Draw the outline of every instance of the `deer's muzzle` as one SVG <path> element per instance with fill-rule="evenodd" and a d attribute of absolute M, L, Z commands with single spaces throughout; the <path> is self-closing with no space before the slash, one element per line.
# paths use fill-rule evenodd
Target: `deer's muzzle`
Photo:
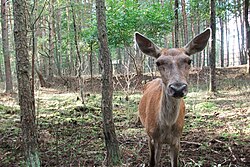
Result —
<path fill-rule="evenodd" d="M 177 83 L 170 84 L 168 88 L 169 89 L 168 92 L 169 95 L 176 98 L 180 98 L 185 96 L 187 94 L 188 90 L 187 88 L 188 88 L 187 84 L 183 83 L 181 83 L 177 82 Z"/>

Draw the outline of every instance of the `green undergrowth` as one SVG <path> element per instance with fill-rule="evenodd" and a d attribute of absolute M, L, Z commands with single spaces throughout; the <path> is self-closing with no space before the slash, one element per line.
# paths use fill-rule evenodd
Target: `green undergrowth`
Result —
<path fill-rule="evenodd" d="M 42 162 L 42 166 L 102 166 L 105 159 L 105 149 L 102 129 L 101 94 L 89 94 L 85 98 L 84 106 L 77 98 L 78 94 L 72 93 L 45 93 L 39 93 L 36 99 L 38 134 L 39 148 Z M 249 100 L 250 89 L 246 82 L 242 83 L 239 82 L 235 83 L 235 87 L 229 89 L 231 82 L 224 85 L 226 89 L 221 89 L 214 94 L 207 93 L 206 89 L 196 89 L 191 87 L 189 94 L 185 97 L 187 112 L 186 110 L 185 124 L 182 141 L 191 141 L 197 143 L 197 148 L 192 145 L 182 143 L 183 148 L 180 157 L 182 164 L 186 166 L 204 166 L 208 165 L 217 166 L 220 164 L 214 154 L 222 152 L 222 160 L 225 152 L 229 151 L 232 143 L 240 148 L 246 147 L 250 148 L 248 141 L 250 133 L 249 116 L 249 112 L 250 104 Z M 146 164 L 148 160 L 147 138 L 144 130 L 141 126 L 137 126 L 137 108 L 141 97 L 141 93 L 136 93 L 128 95 L 123 92 L 114 92 L 113 99 L 113 114 L 117 136 L 122 154 L 124 166 L 138 166 L 138 164 Z M 0 155 L 1 159 L 0 166 L 22 166 L 23 162 L 23 158 L 21 154 L 20 129 L 20 122 L 19 109 L 0 105 L 0 138 L 2 138 L 0 145 Z M 165 160 L 162 165 L 165 166 L 170 162 Z M 191 151 L 193 155 L 188 155 Z M 221 149 L 220 151 L 217 146 Z"/>

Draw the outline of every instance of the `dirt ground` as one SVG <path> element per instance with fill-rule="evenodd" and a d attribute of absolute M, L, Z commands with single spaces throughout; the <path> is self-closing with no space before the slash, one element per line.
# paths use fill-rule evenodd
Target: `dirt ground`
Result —
<path fill-rule="evenodd" d="M 250 102 L 249 98 L 250 92 L 250 77 L 241 72 L 242 69 L 223 69 L 217 71 L 218 77 L 218 92 L 214 94 L 207 93 L 207 73 L 199 73 L 195 72 L 190 78 L 191 86 L 190 92 L 185 99 L 187 106 L 187 111 L 185 119 L 185 127 L 181 140 L 180 159 L 180 166 L 191 167 L 218 167 L 222 166 L 229 167 L 250 167 Z M 39 88 L 36 93 L 37 119 L 38 129 L 39 135 L 38 140 L 42 166 L 46 167 L 77 166 L 91 167 L 98 166 L 104 166 L 105 158 L 105 152 L 104 139 L 102 131 L 102 115 L 100 109 L 100 94 L 90 93 L 86 96 L 86 105 L 84 108 L 77 99 L 78 93 L 60 89 L 48 88 Z M 128 94 L 123 91 L 114 93 L 114 120 L 116 127 L 116 132 L 120 147 L 122 158 L 122 164 L 119 166 L 138 167 L 142 167 L 147 166 L 148 160 L 148 155 L 147 136 L 142 126 L 137 124 L 137 107 L 141 94 L 137 93 Z M 2 93 L 0 97 L 0 167 L 8 167 L 25 166 L 21 152 L 22 147 L 21 142 L 20 120 L 17 102 L 17 94 L 10 95 Z M 170 165 L 167 148 L 164 147 L 162 154 L 160 163 L 162 167 Z M 196 79 L 199 74 L 199 80 Z"/>

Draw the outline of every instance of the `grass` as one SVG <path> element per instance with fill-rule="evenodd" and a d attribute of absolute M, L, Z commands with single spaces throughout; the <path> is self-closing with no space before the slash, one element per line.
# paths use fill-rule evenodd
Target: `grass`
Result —
<path fill-rule="evenodd" d="M 187 108 L 184 131 L 181 146 L 180 161 L 182 166 L 231 166 L 236 165 L 244 167 L 249 165 L 248 157 L 250 148 L 250 127 L 249 123 L 250 107 L 249 95 L 250 91 L 249 81 L 241 80 L 226 79 L 218 85 L 219 91 L 214 95 L 208 94 L 205 89 L 196 90 L 197 86 L 191 87 L 189 94 L 185 99 Z M 44 89 L 37 92 L 36 104 L 38 113 L 37 117 L 39 137 L 38 139 L 42 162 L 42 166 L 102 166 L 105 156 L 105 152 L 104 139 L 102 131 L 101 94 L 91 94 L 85 98 L 86 106 L 82 106 L 81 102 L 77 100 L 78 93 L 63 93 L 56 90 Z M 123 166 L 137 166 L 148 163 L 148 151 L 146 134 L 143 128 L 136 125 L 137 117 L 137 108 L 141 95 L 140 93 L 131 94 L 127 96 L 124 92 L 115 92 L 113 98 L 113 113 L 117 136 L 118 138 L 123 159 Z M 23 158 L 21 154 L 21 148 L 19 112 L 18 107 L 12 107 L 4 105 L 0 105 L 0 166 L 22 166 L 23 162 Z M 169 162 L 168 158 L 163 158 L 161 162 L 161 166 L 168 166 Z M 164 149 L 162 154 L 166 154 L 166 149 Z"/>

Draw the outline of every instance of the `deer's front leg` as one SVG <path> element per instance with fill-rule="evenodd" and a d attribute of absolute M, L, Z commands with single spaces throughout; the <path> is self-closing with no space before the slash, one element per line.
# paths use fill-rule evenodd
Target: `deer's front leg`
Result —
<path fill-rule="evenodd" d="M 160 141 L 155 141 L 154 145 L 155 143 L 155 158 L 154 156 L 155 160 L 155 164 L 156 162 L 155 167 L 158 167 L 160 158 L 161 157 L 162 145 Z"/>
<path fill-rule="evenodd" d="M 171 167 L 177 167 L 178 165 L 178 159 L 180 144 L 179 140 L 177 143 L 170 146 L 170 150 L 169 154 L 170 152 L 171 163 Z"/>
<path fill-rule="evenodd" d="M 150 159 L 149 163 L 149 167 L 155 167 L 155 148 L 154 144 L 153 139 L 152 140 L 149 136 L 148 141 L 149 149 L 150 153 L 150 157 L 149 161 Z"/>
<path fill-rule="evenodd" d="M 149 141 L 150 155 L 150 162 L 149 166 L 152 167 L 158 167 L 161 154 L 162 149 L 162 145 L 160 141 L 151 139 L 149 137 Z"/>

